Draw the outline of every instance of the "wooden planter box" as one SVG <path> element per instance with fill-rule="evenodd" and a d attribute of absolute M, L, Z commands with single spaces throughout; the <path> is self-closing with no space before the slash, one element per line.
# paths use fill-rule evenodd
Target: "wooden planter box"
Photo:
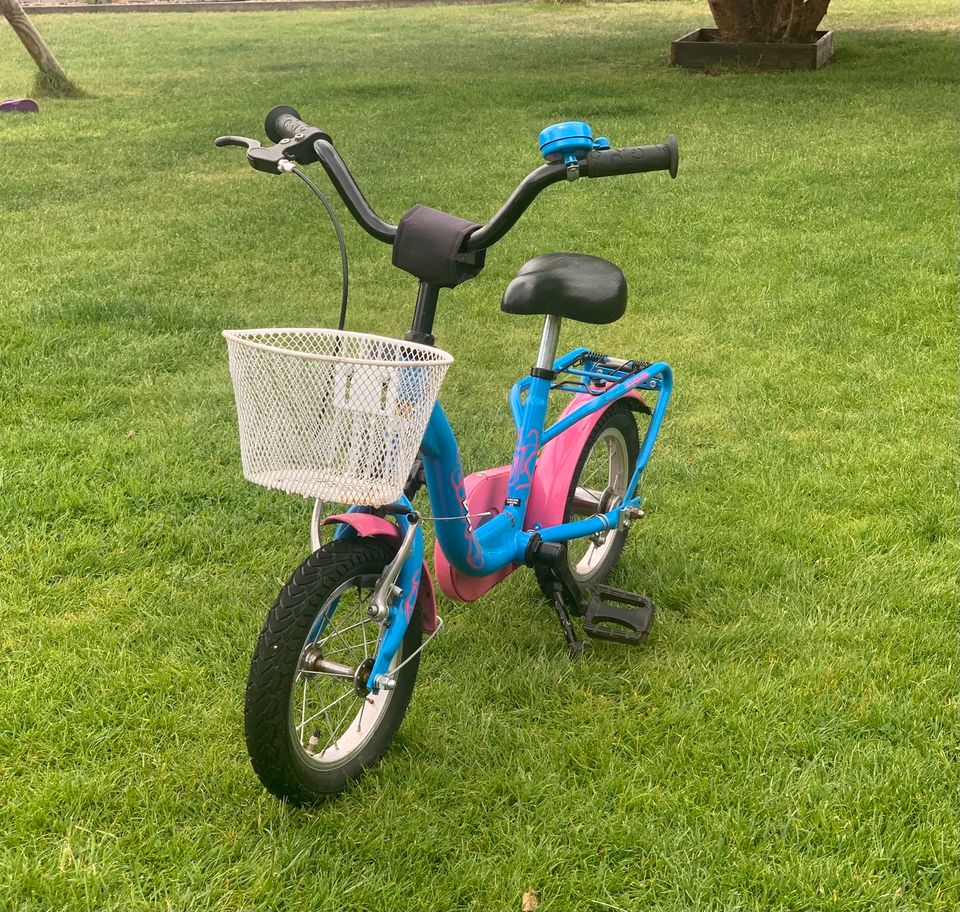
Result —
<path fill-rule="evenodd" d="M 833 53 L 833 31 L 816 31 L 817 41 L 806 44 L 761 43 L 731 43 L 718 41 L 718 29 L 701 28 L 692 31 L 671 43 L 671 65 L 700 69 L 718 66 L 744 66 L 765 69 L 818 69 L 824 65 Z"/>

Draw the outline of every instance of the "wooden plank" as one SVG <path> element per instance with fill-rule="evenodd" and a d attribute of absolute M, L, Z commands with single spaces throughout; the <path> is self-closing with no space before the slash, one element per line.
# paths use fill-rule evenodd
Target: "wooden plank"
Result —
<path fill-rule="evenodd" d="M 715 66 L 745 66 L 766 69 L 816 69 L 824 65 L 833 52 L 832 31 L 817 32 L 818 41 L 806 44 L 768 43 L 739 43 L 721 42 L 717 40 L 718 30 L 701 28 L 688 33 L 671 43 L 671 65 L 700 69 Z"/>

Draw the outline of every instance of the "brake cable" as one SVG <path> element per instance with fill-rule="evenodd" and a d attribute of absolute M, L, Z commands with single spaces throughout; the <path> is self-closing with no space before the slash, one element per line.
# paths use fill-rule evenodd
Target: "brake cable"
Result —
<path fill-rule="evenodd" d="M 347 307 L 349 284 L 347 251 L 344 237 L 340 223 L 332 207 L 322 192 L 310 178 L 297 167 L 289 168 L 290 173 L 296 174 L 316 195 L 323 205 L 331 221 L 337 236 L 340 252 L 342 268 L 342 291 L 340 315 L 338 325 L 338 330 L 344 330 Z"/>

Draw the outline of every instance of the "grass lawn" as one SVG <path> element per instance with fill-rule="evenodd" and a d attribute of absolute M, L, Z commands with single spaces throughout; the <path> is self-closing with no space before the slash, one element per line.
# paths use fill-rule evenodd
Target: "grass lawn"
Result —
<path fill-rule="evenodd" d="M 36 23 L 88 100 L 41 102 L 41 114 L 0 121 L 0 687 L 0 909 L 519 910 L 523 890 L 536 889 L 544 909 L 954 910 L 958 907 L 956 318 L 957 59 L 954 3 L 837 1 L 835 62 L 817 74 L 696 76 L 666 67 L 669 40 L 709 20 L 705 2 L 505 6 L 246 14 L 37 17 Z M 534 359 L 539 321 L 500 314 L 498 294 L 522 261 L 541 252 L 582 249 L 620 263 L 632 288 L 628 315 L 611 327 L 565 325 L 563 342 L 673 363 L 677 393 L 644 485 L 648 519 L 633 531 L 617 583 L 653 595 L 661 609 L 653 636 L 640 650 L 595 643 L 578 665 L 568 662 L 558 625 L 526 571 L 471 607 L 441 603 L 448 627 L 426 656 L 411 710 L 385 763 L 342 798 L 312 812 L 286 810 L 260 789 L 242 742 L 242 692 L 252 645 L 277 587 L 306 554 L 309 504 L 243 482 L 221 327 L 333 324 L 340 292 L 336 245 L 322 212 L 299 182 L 253 173 L 238 150 L 214 150 L 211 138 L 226 131 L 258 136 L 264 112 L 283 102 L 330 130 L 375 207 L 391 221 L 417 201 L 483 221 L 538 159 L 536 132 L 551 121 L 583 116 L 617 145 L 681 138 L 680 179 L 659 174 L 551 188 L 489 257 L 484 275 L 442 298 L 436 336 L 457 357 L 442 394 L 471 469 L 502 462 L 512 446 L 506 390 Z M 388 267 L 388 251 L 347 224 L 354 290 L 348 326 L 398 336 L 410 322 L 414 280 Z M 29 92 L 33 66 L 8 27 L 0 28 L 0 98 Z"/>

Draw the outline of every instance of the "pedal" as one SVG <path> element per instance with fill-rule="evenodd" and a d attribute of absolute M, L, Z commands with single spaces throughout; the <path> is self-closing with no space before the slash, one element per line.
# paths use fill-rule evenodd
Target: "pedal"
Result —
<path fill-rule="evenodd" d="M 638 594 L 598 584 L 593 591 L 593 596 L 585 613 L 584 631 L 587 635 L 595 638 L 635 645 L 644 641 L 652 626 L 655 615 L 655 606 L 649 598 Z"/>

